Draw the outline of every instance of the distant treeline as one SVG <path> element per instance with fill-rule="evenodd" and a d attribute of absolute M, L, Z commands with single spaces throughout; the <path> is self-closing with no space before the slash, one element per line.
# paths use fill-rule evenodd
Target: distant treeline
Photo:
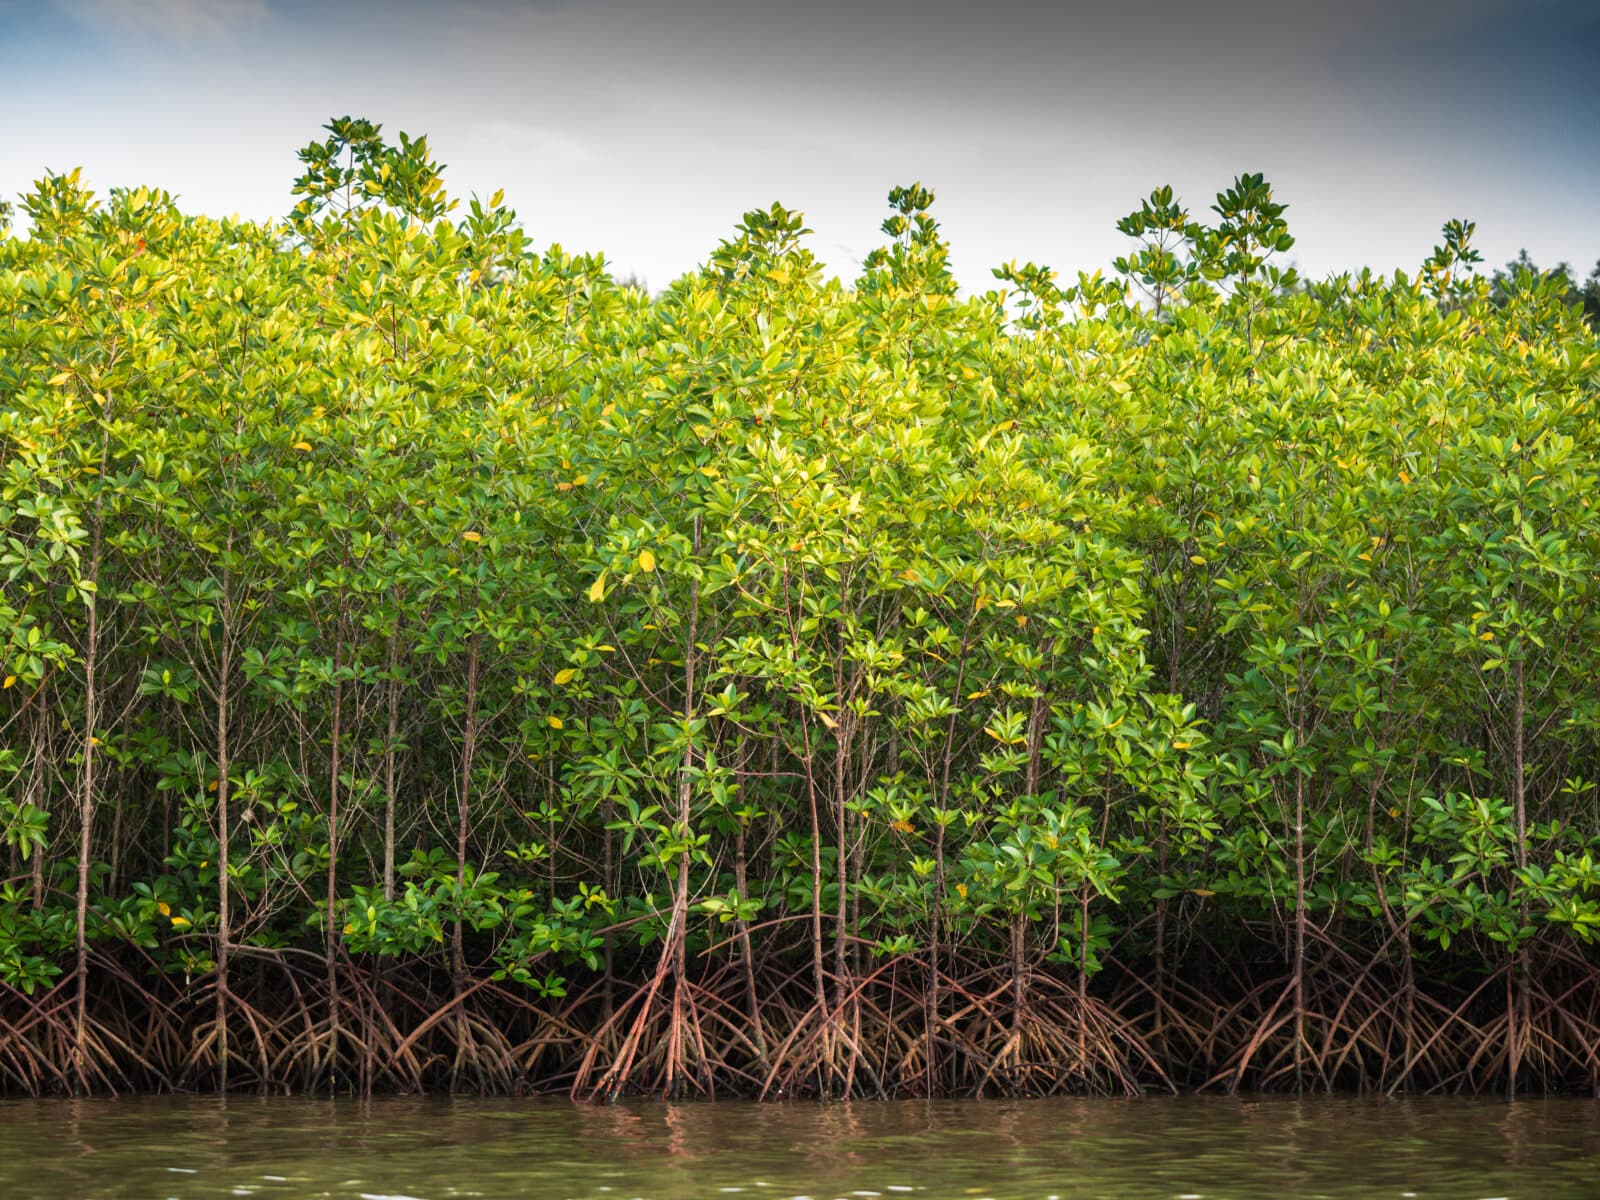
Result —
<path fill-rule="evenodd" d="M 1509 304 L 1520 286 L 1518 281 L 1525 276 L 1547 276 L 1552 285 L 1564 291 L 1563 301 L 1570 307 L 1580 310 L 1591 328 L 1600 328 L 1600 260 L 1585 281 L 1579 283 L 1570 265 L 1564 261 L 1548 271 L 1538 268 L 1525 249 L 1502 269 L 1495 272 L 1491 279 L 1491 299 L 1498 305 Z"/>
<path fill-rule="evenodd" d="M 86 193 L 75 174 L 46 176 L 22 201 L 29 235 L 0 240 L 0 855 L 0 1089 L 25 1093 L 161 1087 L 899 1095 L 1243 1087 L 1508 1090 L 1595 1087 L 1600 1076 L 1600 688 L 1600 344 L 1565 273 L 1474 274 L 1470 224 L 1454 221 L 1416 274 L 1296 278 L 1284 206 L 1261 176 L 1242 175 L 1198 216 L 1162 187 L 1120 223 L 1130 254 L 1068 284 L 1034 263 L 996 269 L 997 291 L 959 295 L 926 188 L 896 188 L 880 245 L 850 284 L 824 278 L 798 213 L 754 210 L 700 269 L 653 297 L 612 282 L 601 259 L 534 249 L 499 197 L 456 205 L 426 144 L 346 117 L 304 151 L 294 213 L 268 226 L 187 216 L 161 191 Z"/>

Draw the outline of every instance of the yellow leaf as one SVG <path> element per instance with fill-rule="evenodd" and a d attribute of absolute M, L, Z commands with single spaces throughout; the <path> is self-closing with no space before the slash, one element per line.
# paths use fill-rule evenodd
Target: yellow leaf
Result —
<path fill-rule="evenodd" d="M 829 730 L 833 730 L 837 729 L 837 722 L 831 718 L 828 714 L 819 712 L 818 716 L 822 722 Z"/>
<path fill-rule="evenodd" d="M 1202 556 L 1197 554 L 1189 556 L 1189 560 L 1192 564 L 1199 565 L 1205 565 L 1206 559 Z"/>
<path fill-rule="evenodd" d="M 1194 888 L 1190 890 L 1192 894 L 1203 897 L 1210 897 L 1216 894 L 1214 890 L 1203 888 Z"/>
<path fill-rule="evenodd" d="M 1489 641 L 1493 640 L 1495 635 L 1492 631 L 1485 631 L 1479 635 L 1479 641 Z"/>
<path fill-rule="evenodd" d="M 159 902 L 157 907 L 159 912 L 162 916 L 171 916 L 171 910 L 170 905 L 165 902 Z"/>
<path fill-rule="evenodd" d="M 292 448 L 301 452 L 310 452 L 313 448 L 309 442 L 303 440 L 295 442 Z"/>
<path fill-rule="evenodd" d="M 0 684 L 0 689 L 10 689 L 16 682 L 17 676 L 13 675 L 9 675 L 4 678 L 3 684 Z"/>
<path fill-rule="evenodd" d="M 639 569 L 645 573 L 650 573 L 654 572 L 656 565 L 656 560 L 650 549 L 643 549 L 638 556 L 638 561 Z"/>
<path fill-rule="evenodd" d="M 603 571 L 594 581 L 589 588 L 587 593 L 588 599 L 592 602 L 597 603 L 604 599 L 605 591 L 605 575 Z"/>
<path fill-rule="evenodd" d="M 558 687 L 567 684 L 575 677 L 577 672 L 575 668 L 566 668 L 556 673 L 554 677 L 554 682 Z"/>
<path fill-rule="evenodd" d="M 72 371 L 63 371 L 52 377 L 49 381 L 50 386 L 58 386 L 68 381 L 72 378 Z"/>
<path fill-rule="evenodd" d="M 563 721 L 558 717 L 552 715 L 546 717 L 548 726 L 553 729 L 558 730 L 563 729 Z"/>
<path fill-rule="evenodd" d="M 1357 556 L 1359 560 L 1368 562 L 1372 561 L 1370 553 L 1363 552 Z"/>
<path fill-rule="evenodd" d="M 481 542 L 482 538 L 480 533 L 476 531 L 468 530 L 461 535 L 464 540 L 475 543 Z"/>
<path fill-rule="evenodd" d="M 1186 741 L 1174 741 L 1172 744 L 1175 749 L 1183 750 L 1192 747 L 1192 742 Z"/>
<path fill-rule="evenodd" d="M 179 928 L 191 925 L 190 919 L 180 915 L 171 918 L 171 923 L 175 928 Z"/>

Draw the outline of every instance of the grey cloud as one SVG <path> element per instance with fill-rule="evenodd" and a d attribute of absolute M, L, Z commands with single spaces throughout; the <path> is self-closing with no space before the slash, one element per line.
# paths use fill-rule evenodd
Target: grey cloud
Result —
<path fill-rule="evenodd" d="M 98 32 L 117 32 L 152 36 L 186 44 L 201 38 L 239 34 L 261 24 L 268 16 L 267 0 L 54 0 L 56 7 L 78 24 Z"/>

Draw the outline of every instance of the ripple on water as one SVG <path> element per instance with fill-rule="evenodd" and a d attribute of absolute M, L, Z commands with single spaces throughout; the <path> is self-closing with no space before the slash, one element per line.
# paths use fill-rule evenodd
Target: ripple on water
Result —
<path fill-rule="evenodd" d="M 597 1111 L 529 1101 L 331 1102 L 224 1100 L 0 1103 L 0 1200 L 13 1196 L 52 1200 L 214 1200 L 218 1197 L 282 1195 L 311 1200 L 522 1200 L 527 1197 L 656 1200 L 762 1197 L 772 1200 L 1151 1200 L 1277 1200 L 1286 1195 L 1348 1200 L 1500 1200 L 1596 1200 L 1600 1165 L 1600 1124 L 1592 1101 L 1471 1102 L 1318 1100 L 912 1103 L 772 1107 L 633 1105 Z"/>

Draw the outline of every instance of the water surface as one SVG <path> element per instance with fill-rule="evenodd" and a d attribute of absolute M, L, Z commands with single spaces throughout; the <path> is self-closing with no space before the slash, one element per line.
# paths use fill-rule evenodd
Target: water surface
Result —
<path fill-rule="evenodd" d="M 95 1200 L 102 1197 L 187 1200 L 243 1196 L 385 1200 L 471 1197 L 543 1200 L 859 1199 L 957 1200 L 1245 1200 L 1311 1197 L 1407 1200 L 1593 1200 L 1600 1195 L 1600 1103 L 1577 1099 L 1543 1101 L 1206 1099 L 752 1105 L 734 1103 L 587 1108 L 547 1101 L 389 1098 L 363 1102 L 230 1097 L 0 1103 L 0 1196 L 8 1200 Z"/>

